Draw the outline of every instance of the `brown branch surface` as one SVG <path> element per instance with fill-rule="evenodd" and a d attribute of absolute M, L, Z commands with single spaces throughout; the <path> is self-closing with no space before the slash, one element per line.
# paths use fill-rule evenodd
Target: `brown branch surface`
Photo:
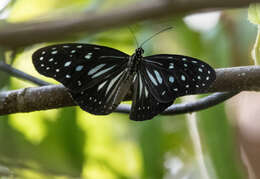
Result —
<path fill-rule="evenodd" d="M 60 85 L 49 85 L 51 86 L 36 87 L 28 88 L 6 92 L 0 92 L 0 115 L 22 112 L 29 112 L 41 110 L 52 109 L 62 107 L 71 106 L 75 105 L 75 104 L 65 88 Z M 204 93 L 212 92 L 237 91 L 237 92 L 246 90 L 247 91 L 260 91 L 260 67 L 254 66 L 246 66 L 242 67 L 238 67 L 217 69 L 217 78 L 210 88 Z M 131 99 L 132 93 L 130 91 L 125 100 Z"/>
<path fill-rule="evenodd" d="M 67 89 L 65 88 L 61 85 L 51 85 L 47 86 L 39 87 L 26 88 L 18 90 L 3 92 L 0 93 L 0 113 L 1 115 L 21 112 L 30 112 L 38 110 L 44 110 L 62 107 L 75 105 L 75 104 L 70 96 L 67 92 Z"/>
<path fill-rule="evenodd" d="M 95 32 L 132 24 L 141 21 L 150 19 L 154 20 L 160 18 L 173 16 L 195 12 L 215 9 L 232 8 L 243 7 L 247 6 L 251 3 L 260 2 L 260 0 L 210 0 L 212 1 L 204 0 L 147 0 L 125 7 L 117 7 L 107 12 L 97 13 L 82 13 L 70 15 L 71 16 L 66 15 L 66 18 L 43 22 L 32 22 L 6 25 L 0 29 L 0 42 L 1 46 L 12 47 L 16 47 L 28 45 L 36 43 L 49 41 L 58 40 L 72 34 L 82 32 Z"/>

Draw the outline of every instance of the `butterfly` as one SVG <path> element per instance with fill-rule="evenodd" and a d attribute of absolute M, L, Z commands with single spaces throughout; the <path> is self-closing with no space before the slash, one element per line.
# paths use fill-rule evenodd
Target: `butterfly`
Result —
<path fill-rule="evenodd" d="M 172 104 L 177 97 L 192 94 L 200 93 L 209 87 L 216 78 L 215 70 L 206 63 L 195 58 L 181 55 L 171 54 L 160 54 L 143 57 L 144 50 L 140 47 L 131 55 L 112 48 L 98 45 L 78 43 L 69 43 L 65 44 L 60 44 L 44 47 L 34 52 L 32 56 L 34 66 L 39 73 L 45 76 L 53 78 L 64 85 L 68 90 L 74 100 L 83 110 L 95 115 L 107 115 L 114 111 L 126 95 L 130 88 L 133 88 L 132 107 L 131 105 L 130 119 L 137 121 L 149 120 L 163 111 Z"/>

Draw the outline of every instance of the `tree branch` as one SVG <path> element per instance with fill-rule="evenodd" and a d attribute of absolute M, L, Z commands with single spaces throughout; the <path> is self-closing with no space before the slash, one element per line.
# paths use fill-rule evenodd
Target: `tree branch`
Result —
<path fill-rule="evenodd" d="M 75 105 L 75 104 L 65 88 L 61 85 L 52 85 L 48 86 L 29 88 L 6 92 L 0 92 L 0 115 L 22 112 L 29 112 L 41 110 L 52 109 L 62 107 L 71 106 Z M 260 91 L 260 67 L 256 66 L 246 66 L 244 67 L 238 67 L 217 69 L 217 79 L 212 85 L 205 93 L 212 92 L 216 92 L 233 91 L 230 93 L 220 93 L 212 95 L 207 98 L 198 101 L 197 105 L 200 105 L 203 109 L 209 105 L 214 105 L 236 94 L 237 92 L 245 90 L 250 91 Z M 180 104 L 175 107 L 169 109 L 168 113 L 174 114 L 178 114 L 184 111 L 190 112 L 194 110 L 200 108 L 195 105 L 195 103 L 191 104 Z M 125 100 L 130 100 L 132 95 L 132 91 L 130 91 Z M 123 112 L 122 110 L 119 112 Z"/>
<path fill-rule="evenodd" d="M 36 84 L 40 86 L 50 85 L 50 84 L 44 81 L 34 77 L 35 76 L 28 75 L 30 74 L 24 73 L 24 72 L 14 68 L 10 65 L 9 65 L 2 61 L 0 61 L 0 70 L 10 74 L 18 78 L 26 80 Z"/>
<path fill-rule="evenodd" d="M 7 114 L 22 112 L 30 112 L 38 110 L 44 110 L 62 107 L 75 105 L 75 104 L 65 88 L 61 85 L 50 85 L 48 86 L 38 87 L 26 88 L 18 90 L 3 92 L 0 93 L 0 115 Z"/>
<path fill-rule="evenodd" d="M 44 22 L 33 22 L 13 24 L 6 25 L 0 29 L 0 42 L 1 46 L 12 47 L 18 47 L 36 43 L 49 41 L 58 40 L 75 33 L 84 32 L 96 32 L 113 28 L 132 24 L 140 21 L 152 19 L 154 20 L 160 18 L 201 11 L 213 9 L 234 8 L 247 6 L 251 3 L 260 2 L 260 0 L 230 0 L 226 1 L 222 0 L 188 0 L 152 0 L 148 2 L 144 1 L 125 7 L 115 8 L 107 12 L 97 13 L 80 13 L 71 15 L 67 14 L 66 18 L 53 20 Z"/>

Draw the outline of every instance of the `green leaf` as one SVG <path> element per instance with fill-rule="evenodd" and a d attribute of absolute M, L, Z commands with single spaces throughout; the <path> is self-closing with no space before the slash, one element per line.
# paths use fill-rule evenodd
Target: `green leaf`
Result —
<path fill-rule="evenodd" d="M 251 23 L 256 24 L 260 24 L 260 4 L 250 4 L 248 11 L 248 19 Z"/>
<path fill-rule="evenodd" d="M 254 61 L 255 65 L 259 65 L 260 63 L 260 26 L 258 26 L 258 30 L 256 40 L 253 48 L 251 54 Z"/>
<path fill-rule="evenodd" d="M 237 148 L 234 141 L 235 134 L 233 129 L 228 120 L 224 110 L 224 104 L 219 105 L 204 111 L 197 113 L 199 118 L 199 125 L 201 134 L 202 142 L 204 145 L 204 153 L 208 152 L 207 153 L 213 165 L 214 170 L 218 179 L 240 179 L 244 178 L 243 168 L 238 157 Z"/>
<path fill-rule="evenodd" d="M 163 139 L 163 133 L 161 123 L 162 125 L 161 121 L 157 120 L 152 120 L 145 123 L 141 124 L 140 131 L 139 130 L 140 135 L 139 139 L 143 160 L 143 177 L 141 178 L 147 178 L 151 179 L 162 178 L 163 176 Z"/>

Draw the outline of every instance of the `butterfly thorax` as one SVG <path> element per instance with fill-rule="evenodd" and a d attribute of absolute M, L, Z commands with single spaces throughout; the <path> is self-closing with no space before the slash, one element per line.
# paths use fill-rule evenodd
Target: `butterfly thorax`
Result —
<path fill-rule="evenodd" d="M 128 64 L 128 68 L 130 68 L 130 72 L 133 73 L 137 71 L 138 64 L 139 64 L 143 57 L 142 55 L 144 52 L 144 50 L 140 47 L 136 49 L 134 54 L 131 56 L 130 57 Z"/>

